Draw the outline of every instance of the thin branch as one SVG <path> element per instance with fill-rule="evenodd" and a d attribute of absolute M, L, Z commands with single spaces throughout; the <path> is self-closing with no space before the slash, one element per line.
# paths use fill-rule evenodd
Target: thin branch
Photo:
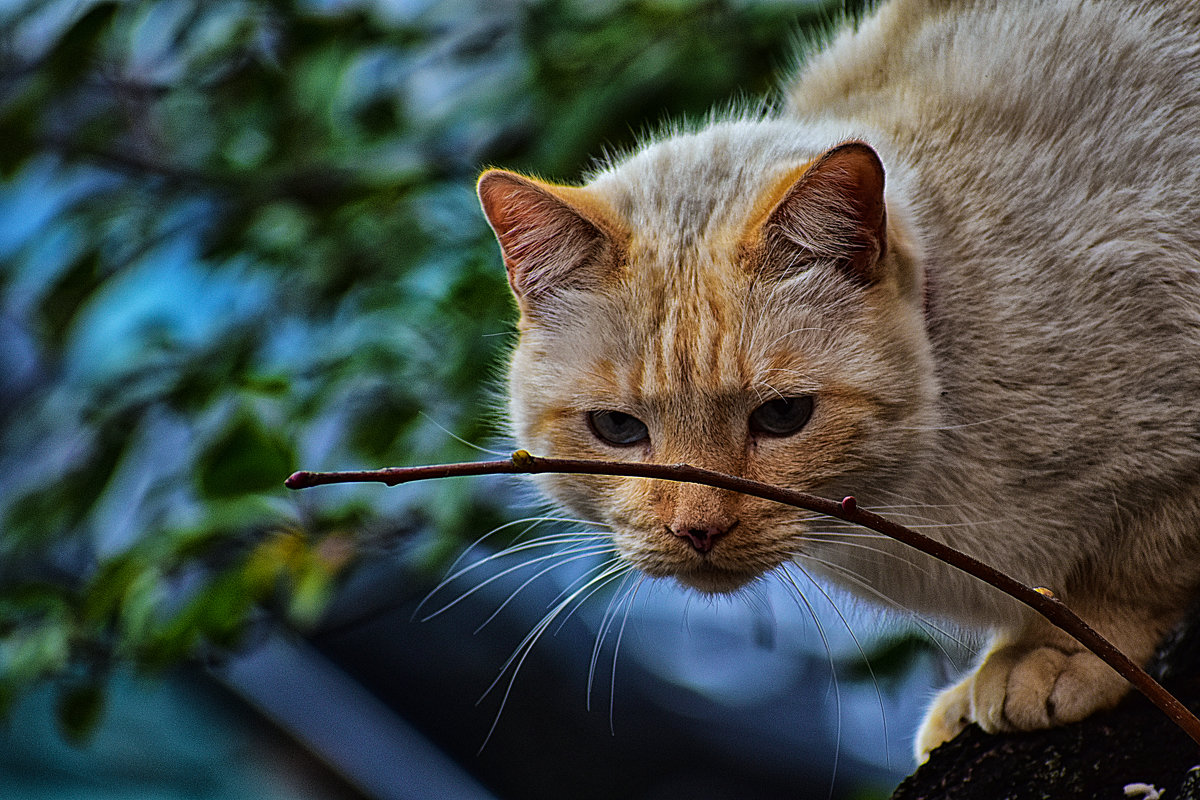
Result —
<path fill-rule="evenodd" d="M 816 512 L 877 531 L 970 574 L 1022 602 L 1072 636 L 1130 682 L 1196 742 L 1200 745 L 1200 720 L 1147 673 L 1054 596 L 1048 588 L 1032 588 L 969 555 L 869 511 L 858 508 L 854 497 L 848 496 L 840 502 L 684 464 L 673 465 L 535 457 L 524 450 L 516 450 L 508 460 L 342 472 L 296 472 L 284 482 L 291 490 L 346 482 L 380 482 L 390 486 L 413 481 L 458 476 L 553 473 L 625 476 L 695 483 L 733 491 Z"/>

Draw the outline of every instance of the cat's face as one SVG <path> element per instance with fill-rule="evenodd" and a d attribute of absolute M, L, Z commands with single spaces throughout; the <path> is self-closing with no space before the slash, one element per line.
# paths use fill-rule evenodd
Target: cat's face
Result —
<path fill-rule="evenodd" d="M 689 464 L 828 496 L 860 491 L 864 480 L 883 485 L 902 473 L 921 429 L 929 382 L 919 291 L 887 246 L 881 167 L 873 151 L 857 142 L 773 175 L 754 197 L 692 209 L 673 208 L 656 226 L 639 203 L 603 177 L 585 189 L 554 188 L 506 173 L 488 172 L 479 183 L 485 210 L 500 240 L 523 317 L 510 371 L 510 409 L 518 443 L 538 455 Z M 730 592 L 815 546 L 801 511 L 735 493 L 697 485 L 634 478 L 544 475 L 543 490 L 583 518 L 608 524 L 621 555 L 652 576 L 670 576 L 702 591 Z"/>

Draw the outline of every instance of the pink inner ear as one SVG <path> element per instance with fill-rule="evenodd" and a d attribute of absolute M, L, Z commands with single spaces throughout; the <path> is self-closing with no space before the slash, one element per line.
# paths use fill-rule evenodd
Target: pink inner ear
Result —
<path fill-rule="evenodd" d="M 818 259 L 834 258 L 849 276 L 860 282 L 871 283 L 879 278 L 876 267 L 886 247 L 886 212 L 884 200 L 884 169 L 875 151 L 863 142 L 852 141 L 831 149 L 821 156 L 787 192 L 769 216 L 766 225 L 766 233 L 773 246 L 802 251 L 801 255 Z"/>
<path fill-rule="evenodd" d="M 484 212 L 500 244 L 512 289 L 519 299 L 532 299 L 568 285 L 587 282 L 589 277 L 581 268 L 598 255 L 605 235 L 577 210 L 538 182 L 511 173 L 493 170 L 485 173 L 479 181 L 478 192 Z"/>

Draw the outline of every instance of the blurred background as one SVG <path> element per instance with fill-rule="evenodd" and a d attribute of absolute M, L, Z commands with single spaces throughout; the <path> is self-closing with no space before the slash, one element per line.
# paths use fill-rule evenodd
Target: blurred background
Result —
<path fill-rule="evenodd" d="M 796 574 L 807 600 L 779 581 L 739 601 L 708 602 L 656 583 L 631 594 L 600 592 L 557 620 L 531 648 L 523 641 L 590 566 L 488 558 L 522 533 L 530 493 L 504 478 L 437 481 L 394 489 L 359 484 L 288 493 L 281 481 L 292 472 L 479 459 L 478 447 L 503 449 L 495 389 L 515 320 L 498 252 L 473 198 L 475 175 L 492 164 L 571 182 L 601 153 L 626 148 L 661 124 L 766 94 L 848 3 L 795 0 L 5 0 L 0 7 L 0 707 L 0 798 L 669 798 L 884 797 L 909 769 L 912 728 L 947 661 L 903 618 L 882 619 Z M 457 566 L 471 571 L 429 596 L 466 547 L 492 530 Z"/>

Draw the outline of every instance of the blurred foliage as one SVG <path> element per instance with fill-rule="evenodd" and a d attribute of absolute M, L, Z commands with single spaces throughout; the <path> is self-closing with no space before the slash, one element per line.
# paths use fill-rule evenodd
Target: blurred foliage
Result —
<path fill-rule="evenodd" d="M 490 387 L 510 334 L 513 313 L 494 246 L 471 191 L 479 167 L 496 163 L 570 181 L 605 147 L 620 149 L 665 118 L 699 114 L 737 94 L 762 95 L 787 66 L 796 33 L 825 15 L 805 4 L 691 0 L 457 0 L 444 2 L 343 0 L 34 0 L 6 4 L 0 12 L 0 569 L 0 706 L 39 680 L 60 682 L 59 718 L 69 739 L 84 737 L 103 710 L 105 677 L 117 661 L 151 671 L 190 658 L 212 658 L 249 641 L 268 619 L 303 628 L 317 620 L 340 575 L 381 542 L 412 541 L 409 557 L 430 560 L 495 523 L 504 502 L 482 482 L 442 482 L 400 492 L 350 486 L 289 496 L 281 482 L 295 468 L 330 469 L 473 458 L 464 442 L 486 443 L 499 433 Z"/>

